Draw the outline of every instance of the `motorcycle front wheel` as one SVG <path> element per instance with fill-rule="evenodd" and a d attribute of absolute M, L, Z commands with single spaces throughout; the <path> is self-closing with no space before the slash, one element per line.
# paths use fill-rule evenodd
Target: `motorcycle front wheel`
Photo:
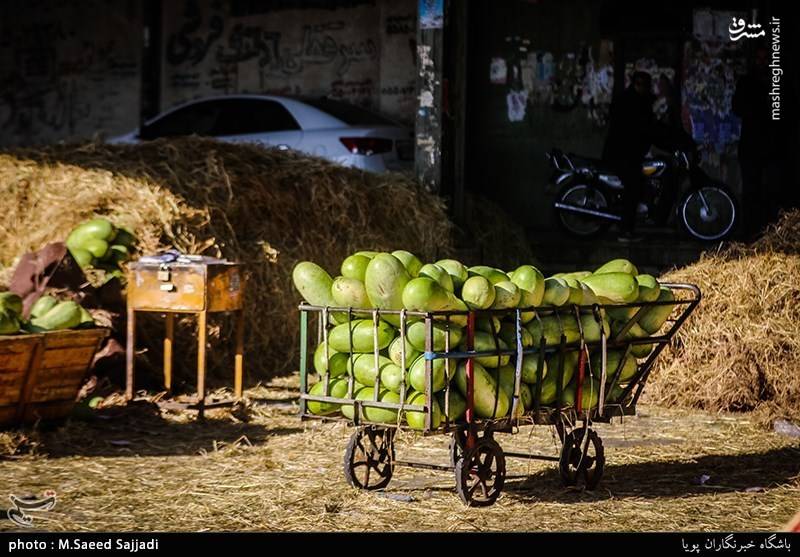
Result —
<path fill-rule="evenodd" d="M 738 215 L 736 203 L 732 195 L 724 189 L 717 186 L 705 186 L 688 192 L 683 198 L 678 209 L 681 222 L 687 233 L 694 238 L 704 241 L 717 241 L 725 239 L 733 233 Z"/>
<path fill-rule="evenodd" d="M 574 236 L 586 238 L 601 235 L 609 226 L 609 222 L 601 218 L 555 207 L 556 216 L 561 227 Z M 559 202 L 565 205 L 572 205 L 586 209 L 604 212 L 608 210 L 608 201 L 602 191 L 583 184 L 573 184 L 566 184 L 559 192 L 557 198 Z"/>

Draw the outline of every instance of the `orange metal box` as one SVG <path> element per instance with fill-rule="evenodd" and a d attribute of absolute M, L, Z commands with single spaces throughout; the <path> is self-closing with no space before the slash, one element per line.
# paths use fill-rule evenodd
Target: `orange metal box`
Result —
<path fill-rule="evenodd" d="M 237 398 L 241 398 L 243 389 L 244 279 L 242 264 L 211 258 L 188 255 L 182 255 L 170 261 L 141 260 L 129 265 L 127 301 L 128 307 L 126 365 L 126 395 L 129 400 L 134 397 L 135 372 L 134 355 L 136 340 L 135 328 L 136 312 L 156 312 L 165 314 L 164 362 L 164 384 L 167 391 L 172 391 L 172 360 L 174 337 L 174 313 L 196 314 L 198 319 L 197 406 L 202 415 L 206 397 L 205 388 L 207 332 L 207 314 L 218 312 L 234 312 L 236 316 L 236 350 L 234 364 L 234 393 Z"/>
<path fill-rule="evenodd" d="M 130 272 L 128 288 L 128 303 L 130 308 L 136 311 L 211 312 L 235 311 L 243 308 L 243 282 L 241 264 L 228 262 L 210 263 L 186 263 L 174 262 L 163 265 L 137 262 L 130 265 Z"/>

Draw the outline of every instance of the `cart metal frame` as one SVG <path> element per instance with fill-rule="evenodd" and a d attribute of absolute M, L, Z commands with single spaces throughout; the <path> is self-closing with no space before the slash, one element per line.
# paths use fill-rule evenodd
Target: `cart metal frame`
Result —
<path fill-rule="evenodd" d="M 658 357 L 701 300 L 701 292 L 695 284 L 661 283 L 663 287 L 688 296 L 670 301 L 638 302 L 630 304 L 526 308 L 498 310 L 425 312 L 312 306 L 300 303 L 300 415 L 302 420 L 345 421 L 356 427 L 345 452 L 345 476 L 350 485 L 363 489 L 383 489 L 389 483 L 395 466 L 455 472 L 457 493 L 468 506 L 492 505 L 502 490 L 505 477 L 505 457 L 558 462 L 562 484 L 575 485 L 582 479 L 587 489 L 596 487 L 602 476 L 605 459 L 602 441 L 591 423 L 609 423 L 613 418 L 633 415 L 647 379 Z M 357 400 L 354 395 L 355 381 L 353 372 L 349 374 L 347 395 L 343 398 L 310 394 L 308 379 L 309 315 L 317 315 L 317 341 L 327 344 L 332 315 L 345 316 L 351 324 L 357 316 L 370 316 L 373 320 L 375 369 L 380 368 L 377 329 L 381 316 L 398 316 L 402 338 L 400 404 L 378 400 L 381 390 L 380 372 L 376 374 L 372 400 Z M 479 418 L 476 414 L 474 400 L 474 359 L 492 356 L 514 356 L 516 361 L 514 388 L 508 416 L 500 418 Z M 401 460 L 395 457 L 394 438 L 396 429 L 411 429 L 401 421 L 405 411 L 425 413 L 424 430 L 416 432 L 422 435 L 451 434 L 449 465 Z M 514 433 L 522 425 L 547 425 L 554 426 L 562 446 L 559 456 L 505 452 L 494 439 L 494 433 Z M 408 366 L 406 360 L 405 340 L 409 320 L 425 320 L 425 405 L 406 404 Z M 474 351 L 476 318 L 483 316 L 514 317 L 516 328 L 516 346 L 502 349 L 494 332 L 496 350 Z M 560 343 L 548 346 L 543 336 L 538 346 L 523 347 L 521 315 L 532 312 L 537 320 L 552 314 L 559 319 Z M 607 309 L 636 308 L 635 312 L 613 338 L 608 338 L 601 323 L 599 341 L 586 342 L 580 316 L 589 313 L 600 323 Z M 665 305 L 680 309 L 677 316 L 668 320 L 669 328 L 659 335 L 638 339 L 624 339 L 648 308 Z M 466 360 L 466 414 L 463 420 L 449 421 L 449 394 L 455 370 L 450 363 Z M 606 403 L 605 398 L 617 385 L 624 362 L 632 347 L 641 344 L 655 345 L 614 403 Z M 582 408 L 582 393 L 587 377 L 588 354 L 591 349 L 600 349 L 601 359 L 599 405 L 587 410 Z M 524 356 L 537 355 L 537 380 L 532 409 L 519 414 L 522 361 Z M 433 425 L 433 365 L 438 358 L 445 361 L 445 404 L 442 410 L 443 422 L 438 428 Z M 545 356 L 558 353 L 556 406 L 540 404 Z M 578 350 L 577 381 L 574 407 L 562 407 L 564 364 L 566 353 Z M 353 406 L 353 420 L 339 415 L 316 415 L 307 410 L 310 401 Z M 455 319 L 466 322 L 466 350 L 451 350 L 449 330 Z M 364 418 L 364 407 L 396 410 L 398 419 L 394 424 L 372 422 Z M 580 340 L 568 343 L 559 317 L 568 313 L 575 314 Z M 434 350 L 433 323 L 443 324 L 446 332 L 444 350 Z M 625 350 L 616 370 L 607 371 L 606 358 L 608 349 Z M 321 375 L 325 393 L 330 393 L 330 374 Z M 354 330 L 350 327 L 351 365 Z"/>

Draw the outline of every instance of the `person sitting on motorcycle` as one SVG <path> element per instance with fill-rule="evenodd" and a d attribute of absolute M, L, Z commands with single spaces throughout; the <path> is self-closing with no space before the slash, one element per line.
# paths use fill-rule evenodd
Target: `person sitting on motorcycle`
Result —
<path fill-rule="evenodd" d="M 645 157 L 654 141 L 657 128 L 652 107 L 655 97 L 652 92 L 652 78 L 647 72 L 637 71 L 632 74 L 630 86 L 614 99 L 610 108 L 609 127 L 603 151 L 603 158 L 606 164 L 617 173 L 624 186 L 622 216 L 620 241 L 634 241 L 639 239 L 634 235 L 637 208 L 642 195 L 642 164 Z"/>

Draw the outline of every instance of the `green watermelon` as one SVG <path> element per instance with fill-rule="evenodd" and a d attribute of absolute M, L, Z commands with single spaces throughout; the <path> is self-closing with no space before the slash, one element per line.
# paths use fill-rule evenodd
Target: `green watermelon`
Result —
<path fill-rule="evenodd" d="M 488 279 L 482 276 L 477 275 L 471 277 L 466 280 L 462 288 L 461 294 L 463 300 L 469 308 L 478 310 L 487 309 L 491 307 L 495 300 L 496 295 L 495 288 Z"/>
<path fill-rule="evenodd" d="M 626 259 L 615 259 L 606 263 L 594 271 L 594 275 L 609 273 L 625 273 L 634 276 L 638 275 L 638 271 L 635 265 Z"/>
<path fill-rule="evenodd" d="M 331 292 L 333 280 L 327 272 L 319 266 L 314 263 L 308 261 L 304 261 L 297 264 L 293 270 L 292 276 L 295 287 L 300 293 L 303 298 L 308 304 L 316 306 L 329 307 L 336 305 Z"/>
<path fill-rule="evenodd" d="M 339 352 L 371 353 L 374 349 L 373 321 L 369 319 L 355 320 L 338 325 L 331 330 L 328 337 L 328 341 L 331 348 Z M 392 326 L 385 322 L 379 320 L 377 328 L 378 348 L 379 350 L 387 347 L 395 337 L 396 331 Z M 351 330 L 353 346 L 351 351 L 350 341 Z"/>
<path fill-rule="evenodd" d="M 510 407 L 510 400 L 504 390 L 500 388 L 492 375 L 478 362 L 474 362 L 473 366 L 474 374 L 474 406 L 477 416 L 483 418 L 501 418 L 507 415 Z M 458 366 L 455 377 L 456 384 L 462 395 L 467 396 L 466 362 L 461 362 Z"/>
<path fill-rule="evenodd" d="M 425 430 L 426 414 L 423 412 L 406 410 L 405 415 L 406 421 L 411 429 L 418 430 Z M 431 417 L 431 425 L 432 429 L 436 429 L 440 427 L 442 420 L 442 413 L 437 398 L 433 396 L 432 400 Z M 406 403 L 413 405 L 425 406 L 426 400 L 425 393 L 412 391 L 407 394 Z"/>
<path fill-rule="evenodd" d="M 347 388 L 348 384 L 346 378 L 336 378 L 329 381 L 329 385 L 328 394 L 325 393 L 324 382 L 320 381 L 314 384 L 309 391 L 309 394 L 316 396 L 328 396 L 336 398 L 345 398 L 347 394 Z M 339 411 L 341 404 L 327 402 L 307 401 L 307 408 L 312 414 L 319 415 L 329 415 Z"/>
<path fill-rule="evenodd" d="M 365 285 L 368 298 L 372 307 L 385 310 L 399 310 L 403 308 L 403 291 L 411 277 L 402 262 L 396 257 L 387 253 L 380 253 L 370 260 L 365 273 Z M 383 319 L 395 326 L 400 327 L 400 320 L 398 315 L 384 315 Z"/>
<path fill-rule="evenodd" d="M 399 259 L 406 269 L 410 277 L 414 278 L 418 276 L 420 270 L 423 266 L 422 262 L 413 254 L 404 250 L 397 250 L 390 254 Z"/>
<path fill-rule="evenodd" d="M 342 263 L 340 271 L 342 276 L 358 280 L 364 282 L 367 267 L 371 258 L 361 255 L 355 254 L 346 258 Z"/>
<path fill-rule="evenodd" d="M 445 269 L 451 277 L 454 287 L 454 291 L 458 292 L 469 276 L 467 269 L 464 265 L 457 261 L 452 259 L 444 259 L 436 262 L 437 265 Z"/>
<path fill-rule="evenodd" d="M 451 275 L 443 268 L 434 264 L 425 264 L 419 271 L 419 277 L 426 277 L 434 280 L 447 291 L 454 292 L 454 284 Z"/>

